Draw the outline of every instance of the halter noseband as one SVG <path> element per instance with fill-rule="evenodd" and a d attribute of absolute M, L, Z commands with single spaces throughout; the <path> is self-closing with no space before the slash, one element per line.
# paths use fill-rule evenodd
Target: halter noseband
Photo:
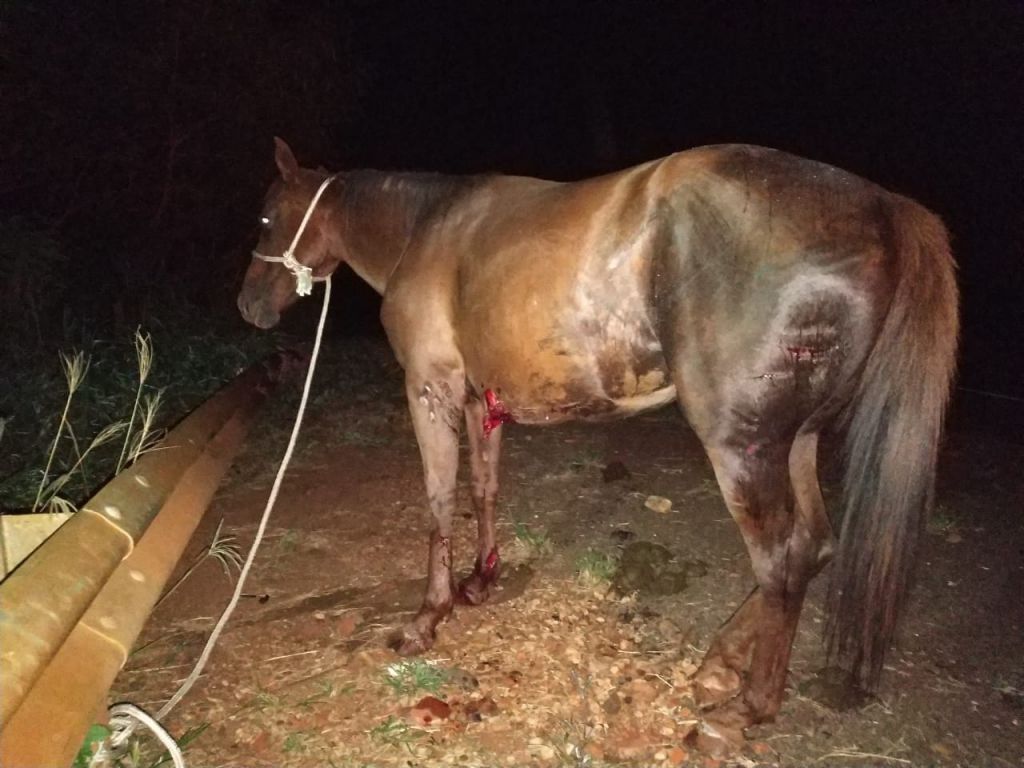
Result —
<path fill-rule="evenodd" d="M 336 179 L 338 175 L 331 175 L 324 180 L 313 197 L 290 245 L 281 256 L 268 256 L 255 250 L 251 251 L 254 257 L 266 262 L 281 263 L 292 272 L 296 279 L 296 293 L 300 296 L 305 296 L 311 294 L 313 282 L 320 282 L 328 280 L 329 276 L 318 277 L 312 275 L 312 269 L 298 261 L 295 257 L 294 252 L 300 238 L 303 233 L 320 198 L 327 187 Z"/>

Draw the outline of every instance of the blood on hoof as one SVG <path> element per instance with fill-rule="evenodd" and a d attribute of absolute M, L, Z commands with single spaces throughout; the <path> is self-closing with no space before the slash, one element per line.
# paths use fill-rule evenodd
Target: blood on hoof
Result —
<path fill-rule="evenodd" d="M 436 627 L 443 620 L 450 616 L 453 606 L 453 601 L 449 599 L 442 605 L 432 606 L 426 603 L 421 607 L 416 617 L 405 625 L 388 639 L 387 645 L 401 656 L 409 656 L 421 654 L 432 647 L 436 638 Z"/>
<path fill-rule="evenodd" d="M 514 418 L 493 390 L 487 388 L 484 393 L 486 408 L 483 424 L 483 437 L 488 437 L 493 430 L 506 423 L 514 423 Z"/>
<path fill-rule="evenodd" d="M 493 548 L 482 564 L 478 558 L 473 572 L 459 584 L 457 594 L 461 602 L 471 605 L 480 605 L 488 599 L 490 586 L 496 582 L 500 574 L 501 566 L 497 548 Z"/>
<path fill-rule="evenodd" d="M 403 628 L 388 639 L 387 645 L 399 655 L 404 657 L 419 655 L 429 650 L 433 645 L 436 635 L 433 631 L 426 633 L 419 629 L 413 622 L 402 627 Z"/>

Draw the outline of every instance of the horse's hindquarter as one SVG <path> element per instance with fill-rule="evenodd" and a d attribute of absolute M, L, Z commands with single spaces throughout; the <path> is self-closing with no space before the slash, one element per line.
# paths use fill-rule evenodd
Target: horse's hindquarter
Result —
<path fill-rule="evenodd" d="M 714 172 L 692 184 L 681 185 L 668 202 L 673 212 L 672 246 L 662 252 L 656 300 L 660 334 L 680 389 L 679 396 L 691 422 L 703 439 L 788 440 L 815 413 L 824 417 L 835 411 L 852 393 L 855 378 L 875 339 L 891 300 L 897 268 L 891 239 L 893 196 L 878 187 L 843 171 L 776 151 L 751 147 L 733 146 L 707 149 L 715 154 Z"/>
<path fill-rule="evenodd" d="M 675 395 L 652 319 L 650 290 L 652 258 L 656 243 L 656 198 L 649 183 L 659 164 L 654 163 L 583 183 L 520 188 L 514 179 L 502 182 L 471 232 L 459 232 L 454 247 L 459 253 L 459 295 L 456 314 L 459 343 L 472 391 L 494 390 L 518 422 L 547 423 L 573 418 L 596 418 L 626 415 L 668 403 Z"/>

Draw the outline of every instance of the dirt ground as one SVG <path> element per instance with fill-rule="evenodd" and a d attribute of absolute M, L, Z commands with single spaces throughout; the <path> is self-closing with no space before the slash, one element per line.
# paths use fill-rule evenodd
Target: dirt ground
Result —
<path fill-rule="evenodd" d="M 418 607 L 425 569 L 428 521 L 420 462 L 402 392 L 401 375 L 382 342 L 336 341 L 323 362 L 298 449 L 241 603 L 201 681 L 166 723 L 177 736 L 202 728 L 185 752 L 189 766 L 461 766 L 752 765 L 1024 766 L 1024 446 L 970 431 L 951 431 L 942 454 L 937 512 L 925 538 L 915 591 L 878 692 L 861 700 L 831 683 L 820 642 L 824 577 L 815 584 L 804 611 L 793 657 L 787 698 L 776 723 L 751 729 L 745 752 L 720 761 L 693 747 L 700 720 L 690 694 L 690 680 L 715 629 L 753 586 L 748 559 L 699 445 L 674 406 L 623 422 L 505 429 L 499 538 L 507 568 L 502 589 L 485 607 L 458 607 L 424 662 L 404 662 L 386 647 L 387 636 Z M 156 612 L 111 695 L 156 710 L 186 675 L 233 586 L 216 561 L 206 558 Z M 290 389 L 267 408 L 191 545 L 181 569 L 202 555 L 218 522 L 246 548 L 251 540 L 290 428 L 297 395 Z M 456 559 L 462 571 L 471 567 L 475 534 L 463 469 L 460 493 L 467 520 L 457 520 Z M 667 513 L 644 506 L 651 495 L 672 501 Z M 825 470 L 826 495 L 834 502 L 836 471 Z"/>

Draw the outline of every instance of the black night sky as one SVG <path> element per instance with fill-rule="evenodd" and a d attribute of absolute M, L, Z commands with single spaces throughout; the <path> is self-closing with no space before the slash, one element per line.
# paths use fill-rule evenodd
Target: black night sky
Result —
<path fill-rule="evenodd" d="M 272 136 L 288 139 L 302 162 L 336 169 L 368 167 L 466 173 L 492 171 L 570 179 L 606 172 L 696 145 L 729 142 L 765 144 L 845 168 L 922 202 L 944 217 L 953 234 L 965 307 L 961 385 L 1023 397 L 1024 255 L 1024 5 L 1017 0 L 913 3 L 727 2 L 468 2 L 451 5 L 370 0 L 294 2 L 25 2 L 0 10 L 0 225 L 3 229 L 3 322 L 9 334 L 26 305 L 24 282 L 46 280 L 46 291 L 34 293 L 40 343 L 57 347 L 68 318 L 88 318 L 100 332 L 110 324 L 139 322 L 171 303 L 192 313 L 229 312 L 251 246 L 261 197 L 273 175 Z M 375 296 L 347 279 L 348 300 L 336 308 L 335 329 L 375 332 Z M 63 255 L 41 263 L 27 258 L 25 243 L 42 232 Z"/>

